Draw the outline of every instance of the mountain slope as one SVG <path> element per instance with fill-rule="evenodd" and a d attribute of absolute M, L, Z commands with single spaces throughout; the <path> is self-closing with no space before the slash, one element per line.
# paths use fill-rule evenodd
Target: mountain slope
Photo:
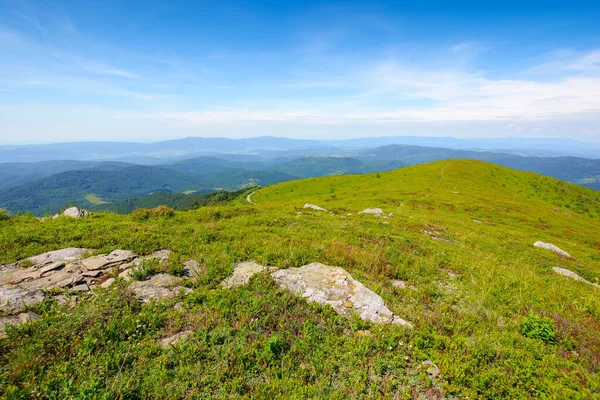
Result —
<path fill-rule="evenodd" d="M 65 218 L 41 222 L 26 216 L 0 222 L 0 262 L 10 262 L 49 250 L 74 246 L 110 251 L 121 247 L 142 254 L 169 247 L 180 260 L 195 259 L 206 269 L 198 279 L 187 284 L 193 291 L 170 300 L 140 305 L 124 283 L 102 290 L 71 307 L 48 304 L 38 310 L 43 319 L 10 333 L 9 339 L 0 342 L 3 387 L 15 394 L 48 393 L 62 381 L 64 395 L 92 392 L 112 399 L 136 393 L 141 397 L 348 398 L 600 398 L 600 296 L 597 288 L 554 273 L 552 267 L 566 268 L 595 283 L 600 277 L 600 193 L 546 177 L 472 160 L 452 160 L 408 167 L 378 174 L 335 176 L 286 182 L 257 190 L 249 204 L 244 195 L 232 203 L 176 213 L 173 217 L 140 221 L 131 216 L 98 213 L 88 219 L 76 220 Z M 218 284 L 232 272 L 235 262 L 250 260 L 282 269 L 318 262 L 343 268 L 383 298 L 391 311 L 414 324 L 412 331 L 395 325 L 374 325 L 356 318 L 347 319 L 279 288 L 265 273 L 239 288 L 224 289 Z M 163 337 L 191 330 L 189 341 L 164 349 L 156 345 Z M 539 240 L 557 245 L 572 255 L 569 259 L 532 245 Z M 386 217 L 357 213 L 366 208 L 381 207 Z M 322 206 L 331 212 L 303 209 L 306 202 Z"/>
<path fill-rule="evenodd" d="M 394 160 L 389 161 L 365 163 L 355 158 L 347 157 L 302 157 L 304 158 L 295 159 L 269 168 L 270 170 L 279 171 L 295 176 L 304 178 L 310 177 L 364 173 L 389 170 L 401 167 L 403 164 Z"/>
<path fill-rule="evenodd" d="M 389 145 L 368 150 L 361 152 L 359 158 L 366 162 L 373 160 L 380 161 L 391 161 L 396 160 L 410 165 L 454 158 L 466 158 L 490 162 L 507 167 L 552 176 L 559 179 L 580 184 L 600 191 L 600 160 L 574 157 L 538 157 L 483 151 L 452 150 L 444 148 L 395 145 Z"/>

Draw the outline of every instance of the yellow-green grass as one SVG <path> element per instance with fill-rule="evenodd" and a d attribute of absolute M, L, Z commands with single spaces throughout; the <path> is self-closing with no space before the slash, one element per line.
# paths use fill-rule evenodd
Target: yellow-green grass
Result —
<path fill-rule="evenodd" d="M 90 203 L 95 205 L 110 204 L 110 202 L 105 201 L 100 198 L 95 194 L 93 193 L 91 193 L 87 195 L 86 194 L 85 199 Z"/>
<path fill-rule="evenodd" d="M 26 216 L 0 222 L 0 262 L 8 262 L 46 251 L 74 245 L 107 251 L 122 247 L 144 254 L 162 248 L 171 248 L 181 259 L 194 258 L 206 265 L 206 274 L 193 284 L 195 292 L 182 302 L 190 305 L 183 314 L 163 304 L 140 308 L 123 288 L 100 294 L 72 310 L 48 305 L 41 321 L 15 332 L 0 344 L 2 383 L 14 393 L 47 392 L 58 386 L 66 393 L 94 392 L 114 397 L 136 392 L 135 397 L 179 397 L 216 397 L 407 398 L 417 396 L 471 398 L 596 398 L 600 396 L 600 289 L 552 273 L 553 265 L 573 270 L 592 282 L 600 278 L 600 193 L 545 177 L 475 161 L 449 160 L 376 174 L 327 177 L 288 182 L 257 190 L 248 204 L 245 194 L 229 205 L 211 206 L 165 218 L 140 219 L 100 213 L 84 220 L 60 219 L 41 222 Z M 230 291 L 220 289 L 217 283 L 231 272 L 235 261 L 250 260 L 283 268 L 316 261 L 344 268 L 384 298 L 391 310 L 414 325 L 414 330 L 388 326 L 376 327 L 338 317 L 325 307 L 311 306 L 279 289 L 265 277 L 256 278 L 250 286 Z M 555 344 L 522 335 L 520 325 L 531 315 L 551 318 L 558 337 Z M 132 320 L 154 320 L 152 329 L 133 337 L 131 332 L 108 339 L 93 329 L 98 324 L 114 324 L 116 331 L 134 329 Z M 189 343 L 166 351 L 156 347 L 155 341 L 166 334 L 190 328 L 196 333 Z M 552 243 L 571 253 L 573 259 L 564 259 L 549 251 L 533 247 L 536 240 Z M 428 358 L 441 368 L 441 376 L 434 382 L 427 377 L 420 362 Z M 50 352 L 39 350 L 50 344 L 56 335 L 68 335 L 69 339 Z M 382 207 L 389 219 L 357 213 L 372 207 Z M 411 289 L 393 288 L 390 279 L 404 279 Z M 301 208 L 306 202 L 322 206 L 332 213 Z M 36 368 L 28 371 L 29 357 L 37 353 Z M 111 367 L 110 358 L 124 364 L 124 368 Z M 372 336 L 360 336 L 355 333 L 369 328 Z M 67 334 L 64 323 L 79 334 Z"/>

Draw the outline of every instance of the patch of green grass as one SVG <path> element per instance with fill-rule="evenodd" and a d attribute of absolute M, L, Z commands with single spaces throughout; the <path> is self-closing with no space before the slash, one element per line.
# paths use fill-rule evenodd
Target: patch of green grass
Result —
<path fill-rule="evenodd" d="M 552 319 L 545 317 L 532 314 L 525 318 L 519 327 L 519 332 L 528 338 L 537 339 L 549 344 L 555 344 L 557 339 L 557 333 Z"/>
<path fill-rule="evenodd" d="M 86 195 L 85 198 L 88 202 L 95 205 L 109 204 L 112 202 L 105 201 L 103 200 L 93 193 Z"/>

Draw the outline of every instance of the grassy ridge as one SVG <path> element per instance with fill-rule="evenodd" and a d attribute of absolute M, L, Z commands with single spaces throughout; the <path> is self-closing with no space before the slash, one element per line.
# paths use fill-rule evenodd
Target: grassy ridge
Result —
<path fill-rule="evenodd" d="M 261 189 L 252 196 L 255 205 L 248 204 L 243 194 L 233 203 L 177 213 L 171 218 L 140 221 L 124 215 L 98 214 L 83 220 L 60 219 L 42 222 L 22 216 L 0 223 L 0 262 L 7 262 L 57 248 L 74 245 L 107 250 L 125 248 L 144 254 L 160 248 L 170 248 L 182 259 L 193 257 L 205 265 L 207 273 L 192 285 L 196 292 L 183 299 L 184 312 L 175 311 L 165 303 L 141 308 L 124 288 L 105 293 L 72 309 L 47 305 L 43 319 L 29 327 L 12 331 L 8 339 L 0 342 L 1 390 L 16 395 L 38 391 L 50 397 L 72 396 L 149 397 L 297 397 L 368 398 L 453 396 L 475 398 L 600 398 L 600 297 L 597 289 L 552 273 L 551 268 L 559 265 L 596 282 L 600 276 L 600 195 L 596 192 L 552 179 L 475 161 L 455 160 L 416 166 L 379 174 L 329 177 L 288 182 Z M 218 282 L 230 273 L 236 260 L 252 260 L 284 268 L 317 261 L 342 267 L 382 296 L 392 311 L 414 324 L 413 332 L 392 326 L 374 327 L 361 321 L 340 319 L 327 308 L 310 305 L 278 289 L 267 279 L 259 276 L 250 286 L 230 291 L 218 289 Z M 185 328 L 195 331 L 192 341 L 166 351 L 155 345 L 157 339 Z M 522 332 L 540 317 L 549 318 L 556 333 L 554 343 Z M 532 246 L 535 240 L 550 242 L 571 253 L 573 261 Z M 430 380 L 420 362 L 429 358 L 443 371 L 437 381 Z M 366 207 L 379 207 L 394 215 L 387 219 L 356 213 Z M 307 201 L 329 209 L 334 214 L 300 209 Z M 393 288 L 389 279 L 404 279 L 413 289 Z M 359 334 L 369 328 L 371 337 Z"/>

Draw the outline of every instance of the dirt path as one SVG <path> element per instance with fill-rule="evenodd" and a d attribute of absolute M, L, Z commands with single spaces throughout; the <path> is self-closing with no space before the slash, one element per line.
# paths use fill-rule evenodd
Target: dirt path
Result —
<path fill-rule="evenodd" d="M 246 198 L 246 200 L 249 202 L 247 203 L 254 204 L 252 200 L 251 201 L 251 196 L 255 193 L 257 192 L 255 191 L 251 192 Z"/>

